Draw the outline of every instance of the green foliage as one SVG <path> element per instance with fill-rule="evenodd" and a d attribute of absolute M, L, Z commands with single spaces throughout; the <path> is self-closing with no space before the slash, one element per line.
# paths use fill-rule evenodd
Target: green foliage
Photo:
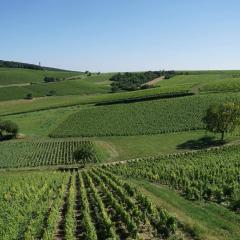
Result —
<path fill-rule="evenodd" d="M 1 174 L 0 179 L 0 190 L 1 194 L 0 199 L 0 233 L 1 239 L 53 239 L 56 230 L 56 226 L 58 222 L 60 213 L 59 209 L 61 208 L 63 194 L 65 190 L 66 181 L 68 177 L 68 174 L 52 173 L 54 174 L 36 173 L 29 173 L 25 172 L 23 173 L 19 173 Z"/>
<path fill-rule="evenodd" d="M 60 79 L 55 77 L 46 77 L 48 76 L 44 77 L 43 81 L 47 83 L 53 82 L 57 82 L 61 80 Z"/>
<path fill-rule="evenodd" d="M 10 136 L 12 138 L 16 137 L 18 133 L 19 129 L 18 125 L 15 123 L 9 120 L 4 120 L 6 121 L 0 120 L 0 137 L 6 137 Z"/>
<path fill-rule="evenodd" d="M 176 73 L 173 71 L 148 71 L 149 72 L 128 73 L 130 72 L 123 73 L 119 73 L 112 76 L 110 80 L 113 81 L 112 86 L 112 92 L 117 92 L 117 89 L 122 90 L 133 91 L 139 89 L 141 86 L 143 84 L 161 76 L 169 76 L 169 78 Z"/>
<path fill-rule="evenodd" d="M 79 163 L 84 163 L 97 162 L 96 156 L 97 156 L 96 150 L 92 144 L 82 144 L 80 147 L 73 152 L 73 156 L 75 160 Z"/>
<path fill-rule="evenodd" d="M 68 240 L 75 239 L 81 232 L 81 237 L 91 240 L 102 239 L 143 239 L 147 236 L 151 239 L 167 239 L 167 237 L 174 235 L 175 227 L 175 219 L 170 216 L 168 212 L 163 209 L 158 208 L 146 197 L 135 188 L 127 184 L 114 175 L 100 169 L 72 173 L 44 172 L 5 173 L 0 175 L 0 234 L 3 239 L 54 239 L 58 237 L 63 237 Z"/>
<path fill-rule="evenodd" d="M 216 133 L 221 133 L 221 140 L 223 141 L 224 137 L 224 133 L 228 132 L 232 132 L 238 126 L 239 122 L 240 112 L 240 105 L 232 102 L 227 102 L 229 103 L 226 103 L 215 105 L 210 106 L 207 110 L 206 114 L 203 119 L 203 121 L 206 126 L 206 130 Z"/>
<path fill-rule="evenodd" d="M 238 203 L 236 196 L 240 194 L 239 175 L 239 156 L 240 148 L 237 144 L 236 146 L 230 146 L 209 150 L 205 150 L 194 152 L 165 155 L 153 157 L 140 158 L 135 161 L 130 161 L 125 164 L 109 165 L 108 170 L 114 173 L 123 175 L 125 177 L 134 177 L 148 180 L 152 182 L 157 182 L 170 187 L 178 191 L 182 192 L 185 197 L 191 200 L 202 200 L 202 199 L 219 203 L 223 203 L 226 205 L 233 206 Z"/>

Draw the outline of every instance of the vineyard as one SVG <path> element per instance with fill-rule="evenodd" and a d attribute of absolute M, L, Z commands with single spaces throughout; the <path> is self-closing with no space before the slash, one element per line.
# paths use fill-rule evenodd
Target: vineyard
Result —
<path fill-rule="evenodd" d="M 15 173 L 5 174 L 0 176 L 0 239 L 65 239 L 69 240 L 76 239 L 86 239 L 90 240 L 101 239 L 166 239 L 174 235 L 177 227 L 175 219 L 165 210 L 155 206 L 148 198 L 133 187 L 112 174 L 102 169 L 93 169 L 91 170 L 71 173 L 59 173 L 55 172 L 51 174 L 37 173 Z"/>
<path fill-rule="evenodd" d="M 239 158 L 240 148 L 237 144 L 236 146 L 230 146 L 218 149 L 204 150 L 196 152 L 182 153 L 165 156 L 152 157 L 130 161 L 125 164 L 120 163 L 115 165 L 110 165 L 106 168 L 112 172 L 127 177 L 139 178 L 169 186 L 169 187 L 181 192 L 187 199 L 196 200 L 202 200 L 213 201 L 227 206 L 236 211 L 240 211 L 240 165 Z"/>
<path fill-rule="evenodd" d="M 143 135 L 183 131 L 194 130 L 203 128 L 202 118 L 206 111 L 207 107 L 211 104 L 230 100 L 235 101 L 239 96 L 239 94 L 231 94 L 221 95 L 215 94 L 213 95 L 206 95 L 190 96 L 143 102 L 124 104 L 118 104 L 107 106 L 100 106 L 81 110 L 78 112 L 71 115 L 50 134 L 51 137 L 66 137 L 89 136 L 113 136 L 120 135 L 124 136 L 129 135 Z"/>
<path fill-rule="evenodd" d="M 53 140 L 31 140 L 4 142 L 0 143 L 1 150 L 0 159 L 0 168 L 8 168 L 29 167 L 33 167 L 51 165 L 59 165 L 76 164 L 77 162 L 73 155 L 74 151 L 78 149 L 81 145 L 91 145 L 96 151 L 96 156 L 90 161 L 99 162 L 105 157 L 105 153 L 98 148 L 93 142 L 89 141 L 82 140 L 76 139 L 65 139 L 67 140 L 59 139 Z M 88 162 L 88 159 L 83 159 L 83 161 Z"/>

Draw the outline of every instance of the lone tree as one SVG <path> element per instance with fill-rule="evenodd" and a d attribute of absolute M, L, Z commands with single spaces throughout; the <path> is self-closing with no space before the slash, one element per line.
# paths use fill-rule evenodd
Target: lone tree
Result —
<path fill-rule="evenodd" d="M 84 164 L 92 162 L 96 162 L 97 161 L 96 156 L 96 152 L 94 148 L 91 144 L 83 144 L 83 145 L 79 147 L 75 152 L 74 150 L 73 156 L 75 160 L 79 163 L 83 163 Z"/>
<path fill-rule="evenodd" d="M 0 121 L 0 138 L 6 138 L 4 137 L 10 138 L 14 138 L 16 137 L 19 130 L 19 128 L 17 124 L 9 120 L 5 120 L 7 121 Z"/>
<path fill-rule="evenodd" d="M 209 107 L 204 118 L 203 117 L 203 122 L 205 125 L 207 130 L 214 133 L 220 133 L 221 135 L 221 140 L 223 143 L 225 133 L 234 131 L 238 125 L 239 124 L 240 108 L 239 104 L 231 102 L 227 102 L 229 103 L 217 104 L 219 105 L 213 105 Z"/>

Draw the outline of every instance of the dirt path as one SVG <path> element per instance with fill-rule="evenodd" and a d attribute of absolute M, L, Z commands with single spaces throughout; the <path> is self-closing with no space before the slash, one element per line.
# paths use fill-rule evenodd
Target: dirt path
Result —
<path fill-rule="evenodd" d="M 66 190 L 62 207 L 60 210 L 61 214 L 60 215 L 60 221 L 59 221 L 55 237 L 56 240 L 64 240 L 65 238 L 65 225 L 67 209 L 68 204 L 69 190 L 71 185 L 72 177 L 70 177 L 67 186 Z"/>
<path fill-rule="evenodd" d="M 202 202 L 194 201 L 190 201 L 179 195 L 179 193 L 165 186 L 155 183 L 151 183 L 147 181 L 133 178 L 129 181 L 136 186 L 154 202 L 157 206 L 162 207 L 168 210 L 170 214 L 174 215 L 177 219 L 180 224 L 180 229 L 178 230 L 183 231 L 188 240 L 189 239 L 222 240 L 232 239 L 239 239 L 240 234 L 239 227 L 239 217 L 235 213 L 230 211 L 223 206 L 218 205 L 214 203 Z"/>
<path fill-rule="evenodd" d="M 97 139 L 96 143 L 102 148 L 108 152 L 109 156 L 109 157 L 108 161 L 116 159 L 118 156 L 119 158 L 119 154 L 115 147 L 112 143 L 104 141 L 98 141 Z"/>
<path fill-rule="evenodd" d="M 16 86 L 20 87 L 23 86 L 28 86 L 32 84 L 28 83 L 22 83 L 20 84 L 12 84 L 4 85 L 0 85 L 0 88 L 15 87 Z"/>
<path fill-rule="evenodd" d="M 81 204 L 80 187 L 79 176 L 77 175 L 75 180 L 76 190 L 76 195 L 75 204 L 76 202 L 75 209 L 76 225 L 75 236 L 77 240 L 83 238 L 83 231 L 82 227 L 83 217 L 81 213 Z"/>
<path fill-rule="evenodd" d="M 165 79 L 165 76 L 160 76 L 162 77 L 159 77 L 148 82 L 142 85 L 153 85 Z"/>

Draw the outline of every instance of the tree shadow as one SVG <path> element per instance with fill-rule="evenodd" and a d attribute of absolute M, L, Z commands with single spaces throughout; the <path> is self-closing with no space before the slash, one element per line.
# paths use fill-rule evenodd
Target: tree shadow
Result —
<path fill-rule="evenodd" d="M 205 136 L 204 137 L 194 140 L 189 140 L 181 144 L 177 145 L 177 149 L 196 149 L 194 150 L 208 148 L 210 147 L 223 145 L 225 142 L 226 141 L 216 140 L 215 141 L 215 137 Z"/>
<path fill-rule="evenodd" d="M 5 141 L 12 140 L 14 138 L 13 135 L 2 135 L 4 136 L 0 136 L 0 143 L 1 141 Z"/>

